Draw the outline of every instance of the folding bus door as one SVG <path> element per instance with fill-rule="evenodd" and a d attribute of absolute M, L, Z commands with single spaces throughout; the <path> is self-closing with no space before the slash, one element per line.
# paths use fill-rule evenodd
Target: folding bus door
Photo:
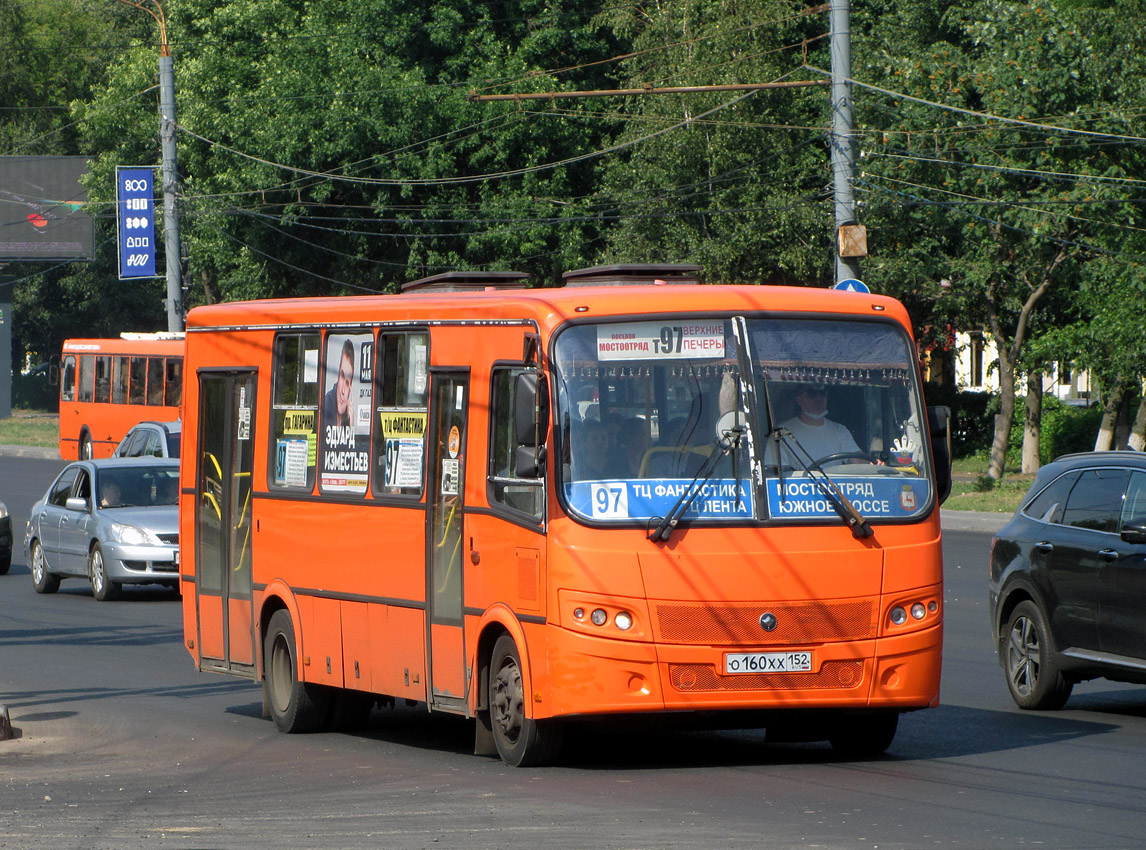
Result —
<path fill-rule="evenodd" d="M 196 541 L 196 584 L 201 668 L 251 678 L 256 676 L 254 644 L 251 557 L 252 463 L 254 448 L 254 413 L 256 374 L 252 372 L 199 372 L 199 430 L 197 446 Z M 194 444 L 184 447 L 184 453 L 196 451 Z"/>
<path fill-rule="evenodd" d="M 427 555 L 428 644 L 430 659 L 430 686 L 428 690 L 431 707 L 464 712 L 466 686 L 463 623 L 463 575 L 465 464 L 468 378 L 467 373 L 432 370 L 430 454 L 430 480 Z"/>

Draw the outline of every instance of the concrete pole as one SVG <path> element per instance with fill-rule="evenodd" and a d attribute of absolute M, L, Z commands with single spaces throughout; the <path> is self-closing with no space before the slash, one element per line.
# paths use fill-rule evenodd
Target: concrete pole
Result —
<path fill-rule="evenodd" d="M 856 223 L 854 191 L 855 162 L 853 105 L 849 80 L 851 76 L 850 33 L 850 0 L 830 0 L 830 36 L 832 112 L 831 159 L 833 178 L 836 233 L 836 283 L 849 279 L 859 279 L 858 258 L 839 256 L 839 231 L 841 226 Z"/>
<path fill-rule="evenodd" d="M 164 231 L 167 296 L 165 301 L 168 315 L 168 332 L 184 331 L 184 318 L 182 298 L 181 245 L 176 197 L 177 191 L 175 86 L 172 55 L 166 51 L 159 57 L 160 93 L 160 129 L 162 164 L 162 186 L 164 202 Z"/>

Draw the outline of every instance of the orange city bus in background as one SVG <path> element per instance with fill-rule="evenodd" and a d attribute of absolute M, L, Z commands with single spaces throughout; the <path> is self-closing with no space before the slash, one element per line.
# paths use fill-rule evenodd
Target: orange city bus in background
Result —
<path fill-rule="evenodd" d="M 132 426 L 143 420 L 173 421 L 181 417 L 183 334 L 179 333 L 123 333 L 120 338 L 64 340 L 60 362 L 59 451 L 64 460 L 108 457 Z"/>
<path fill-rule="evenodd" d="M 694 266 L 612 266 L 566 273 L 566 288 L 526 289 L 522 273 L 450 273 L 407 284 L 402 294 L 217 304 L 192 310 L 187 323 L 181 522 L 184 640 L 199 669 L 263 681 L 265 709 L 283 732 L 363 723 L 374 707 L 403 699 L 475 720 L 475 750 L 520 766 L 554 759 L 565 727 L 578 721 L 687 712 L 698 720 L 829 742 L 844 753 L 873 753 L 890 746 L 901 713 L 938 705 L 943 607 L 939 506 L 950 485 L 944 409 L 924 409 L 916 353 L 905 308 L 888 297 L 803 288 L 698 285 Z M 855 439 L 841 451 L 809 458 L 792 419 L 798 393 L 826 394 L 832 418 Z"/>

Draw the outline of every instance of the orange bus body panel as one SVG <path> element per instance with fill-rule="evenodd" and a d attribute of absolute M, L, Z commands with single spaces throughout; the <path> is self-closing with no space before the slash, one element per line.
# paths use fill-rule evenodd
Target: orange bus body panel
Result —
<path fill-rule="evenodd" d="M 882 296 L 787 287 L 652 287 L 636 286 L 262 301 L 197 308 L 188 315 L 184 440 L 193 447 L 199 428 L 197 373 L 199 369 L 257 368 L 253 468 L 254 644 L 260 654 L 269 612 L 284 604 L 295 611 L 301 676 L 308 682 L 419 700 L 427 699 L 431 645 L 455 653 L 465 677 L 436 686 L 465 697 L 467 714 L 478 711 L 483 652 L 499 630 L 516 636 L 522 657 L 529 715 L 538 718 L 675 710 L 783 708 L 925 708 L 938 702 L 942 637 L 942 570 L 938 505 L 915 522 L 877 525 L 874 536 L 858 541 L 842 523 L 682 527 L 665 543 L 652 543 L 641 528 L 590 527 L 566 516 L 553 484 L 547 488 L 546 521 L 540 528 L 509 520 L 492 506 L 487 490 L 491 369 L 499 362 L 521 362 L 523 334 L 539 333 L 544 354 L 555 331 L 570 320 L 644 316 L 657 309 L 676 315 L 750 314 L 891 319 L 911 333 L 904 306 Z M 455 632 L 428 622 L 427 536 L 429 482 L 418 500 L 393 500 L 367 493 L 353 498 L 325 497 L 316 487 L 296 499 L 271 488 L 271 361 L 276 331 L 337 329 L 338 333 L 407 327 L 429 329 L 429 369 L 468 368 L 468 425 L 464 441 L 463 627 Z M 210 632 L 222 613 L 195 605 L 195 514 L 185 509 L 182 520 L 185 633 L 197 664 L 223 640 Z M 815 660 L 811 673 L 722 675 L 726 653 L 810 646 Z M 571 610 L 597 606 L 631 612 L 635 625 L 621 637 L 573 620 Z M 899 630 L 886 621 L 890 607 L 919 600 L 936 604 L 926 627 L 909 621 Z M 188 448 L 183 461 L 183 493 L 198 489 L 196 454 Z M 781 614 L 786 630 L 765 636 L 758 623 L 762 606 Z M 552 455 L 547 480 L 556 480 Z"/>
<path fill-rule="evenodd" d="M 92 457 L 109 457 L 130 428 L 141 421 L 174 421 L 181 417 L 181 405 L 171 405 L 149 401 L 145 394 L 144 403 L 112 402 L 110 387 L 105 394 L 108 400 L 82 400 L 77 392 L 65 399 L 66 385 L 61 374 L 61 395 L 59 403 L 59 453 L 64 460 L 78 459 L 82 442 L 86 438 L 90 440 Z M 184 345 L 183 339 L 68 339 L 62 346 L 62 364 L 67 357 L 183 358 Z M 96 387 L 89 389 L 92 399 L 97 395 Z"/>

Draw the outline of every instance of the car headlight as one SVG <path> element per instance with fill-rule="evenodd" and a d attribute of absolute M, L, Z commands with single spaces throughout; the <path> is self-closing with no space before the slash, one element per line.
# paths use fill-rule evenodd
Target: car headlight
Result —
<path fill-rule="evenodd" d="M 130 545 L 161 545 L 161 541 L 151 531 L 134 526 L 121 523 L 112 523 L 110 527 L 110 537 L 112 541 Z"/>
<path fill-rule="evenodd" d="M 0 502 L 0 519 L 7 517 L 9 514 L 8 510 L 3 502 Z"/>

